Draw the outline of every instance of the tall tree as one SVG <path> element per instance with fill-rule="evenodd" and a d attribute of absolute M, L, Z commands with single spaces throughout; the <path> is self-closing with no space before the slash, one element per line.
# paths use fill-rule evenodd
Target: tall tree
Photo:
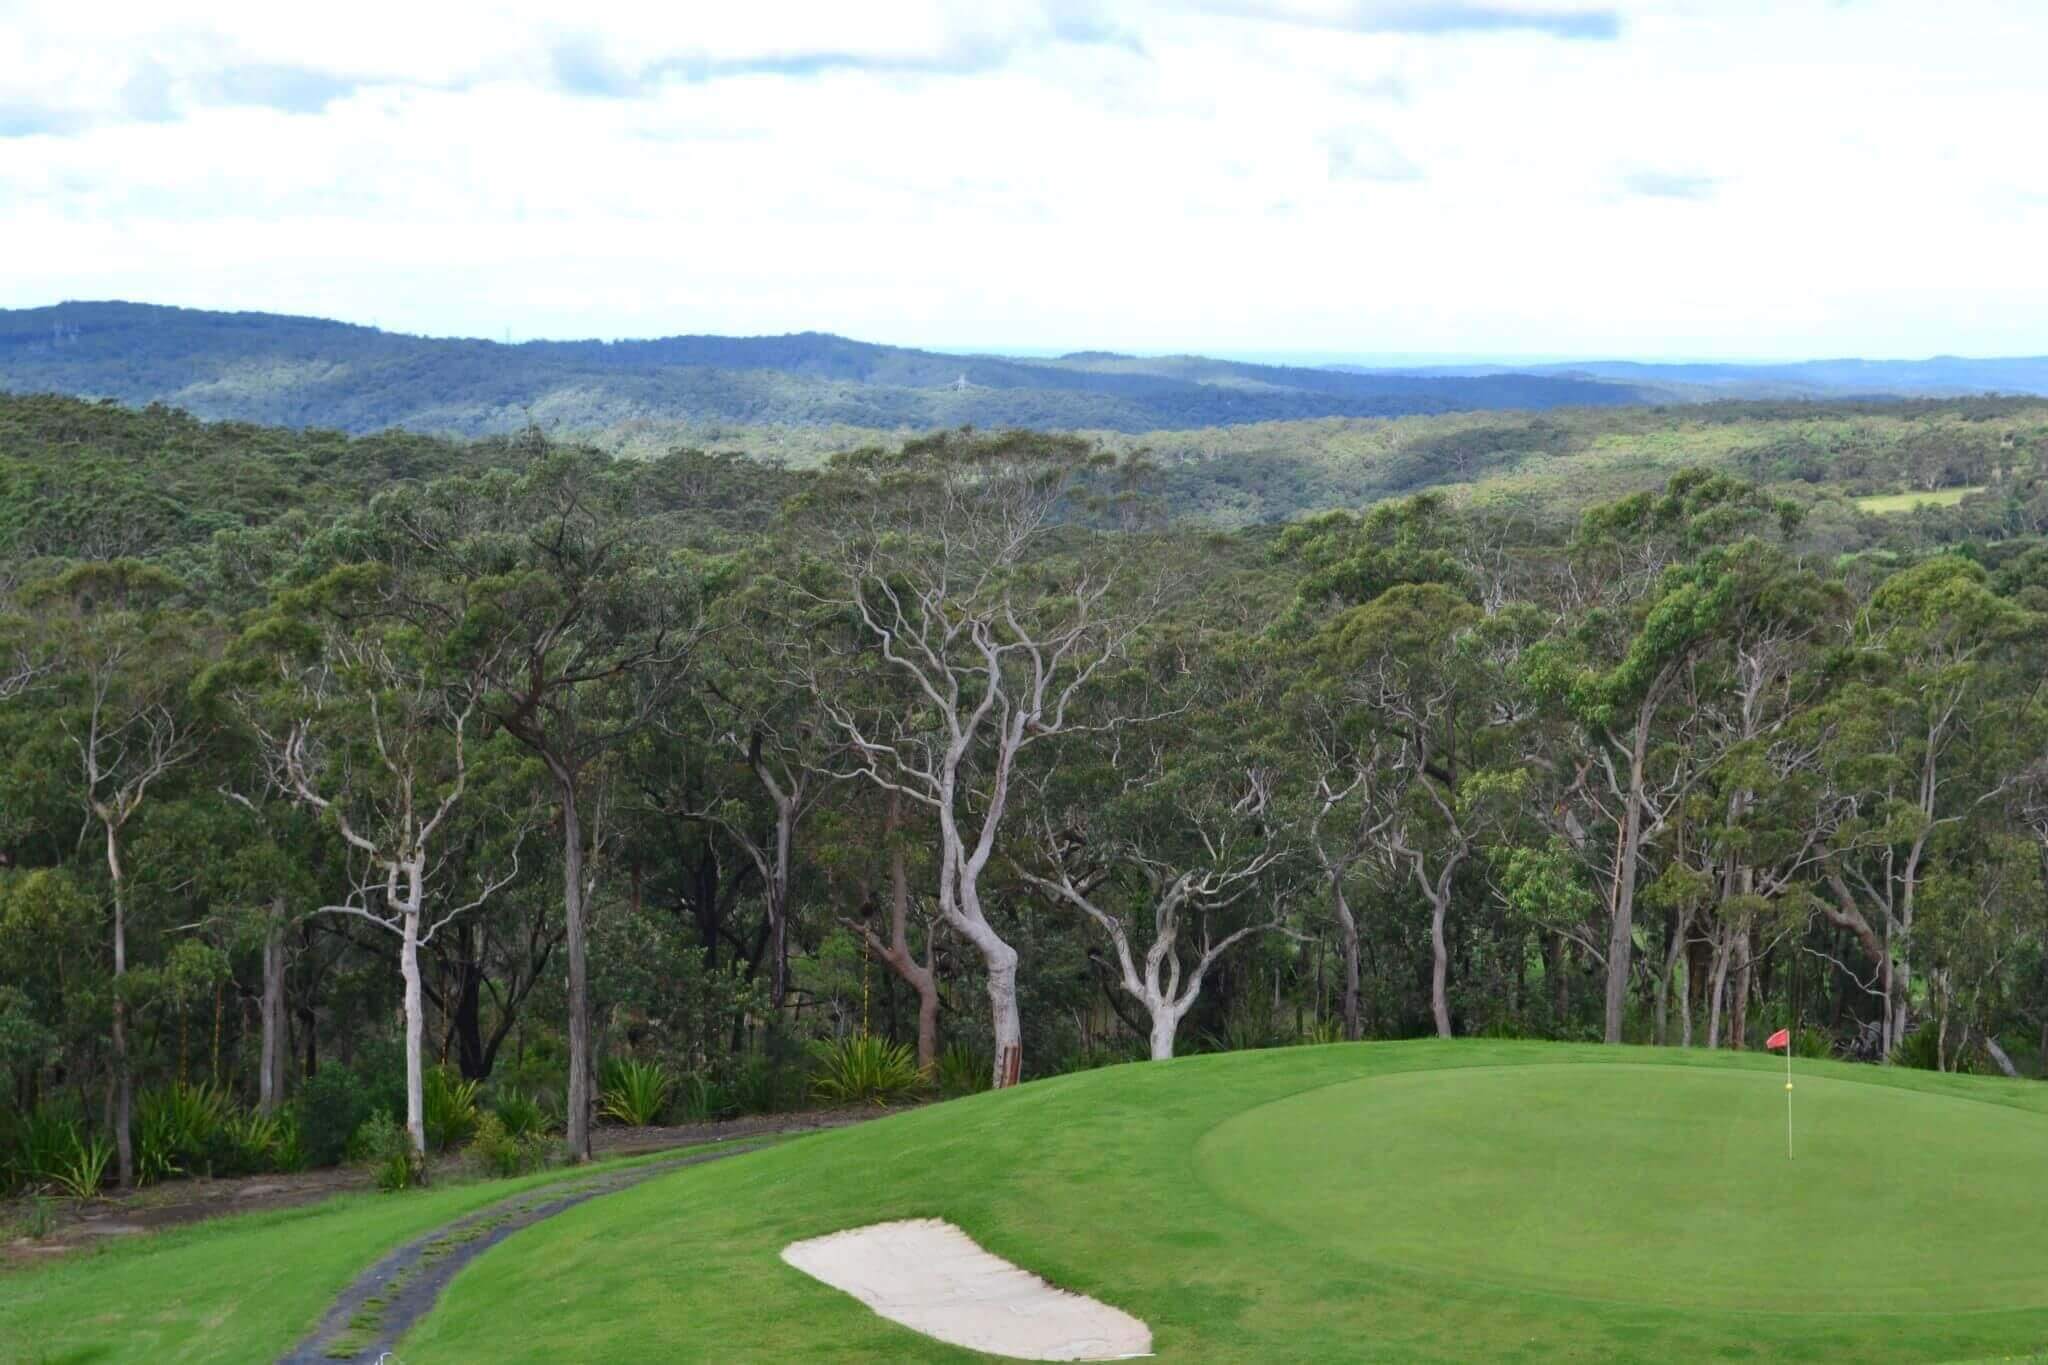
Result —
<path fill-rule="evenodd" d="M 1108 549 L 1068 520 L 1082 513 L 1080 478 L 1098 459 L 1078 440 L 1019 432 L 990 438 L 949 435 L 912 443 L 898 453 L 864 452 L 835 461 L 832 479 L 804 509 L 827 557 L 827 571 L 814 592 L 843 613 L 878 666 L 905 684 L 894 700 L 857 707 L 821 671 L 813 676 L 819 701 L 865 777 L 932 810 L 938 827 L 938 912 L 982 957 L 990 1000 L 996 1087 L 1014 1084 L 1021 1078 L 1023 1038 L 1017 998 L 1018 950 L 997 931 L 983 902 L 982 881 L 1005 817 L 1020 754 L 1033 744 L 1082 724 L 1076 702 L 1100 672 L 1122 656 L 1143 612 L 1116 595 L 1130 590 Z"/>
<path fill-rule="evenodd" d="M 1850 932 L 1875 971 L 1874 989 L 1883 1005 L 1879 1043 L 1882 1056 L 1890 1058 L 1910 1026 L 1913 939 L 1921 891 L 1942 838 L 2018 781 L 2023 770 L 1986 767 L 1985 756 L 1999 752 L 2000 714 L 2016 725 L 2023 694 L 1999 681 L 2015 644 L 2032 639 L 2043 627 L 2042 618 L 1991 592 L 1985 570 L 1969 560 L 1944 555 L 1901 571 L 1881 583 L 1872 596 L 1846 663 L 1853 674 L 1826 709 L 1830 741 L 1823 757 L 1829 794 L 1847 809 L 1827 847 L 1822 911 L 1833 924 Z"/>
<path fill-rule="evenodd" d="M 585 807 L 593 765 L 642 728 L 687 681 L 686 665 L 703 635 L 697 578 L 689 561 L 661 553 L 635 511 L 632 475 L 589 453 L 539 447 L 527 472 L 448 480 L 382 499 L 373 511 L 380 553 L 395 568 L 383 606 L 445 637 L 450 657 L 484 678 L 480 711 L 538 758 L 551 778 L 560 836 L 569 1044 L 567 1138 L 572 1160 L 588 1160 L 594 1097 L 587 926 L 593 871 Z"/>
<path fill-rule="evenodd" d="M 518 838 L 514 835 L 501 868 L 485 876 L 467 900 L 434 885 L 453 813 L 469 791 L 483 680 L 475 671 L 444 677 L 414 632 L 403 628 L 359 633 L 325 630 L 319 659 L 292 679 L 293 687 L 276 701 L 282 722 L 263 734 L 282 784 L 296 799 L 328 821 L 363 862 L 351 894 L 342 902 L 317 907 L 319 912 L 356 918 L 397 936 L 405 1031 L 406 1125 L 416 1157 L 424 1158 L 422 949 L 453 921 L 476 908 L 518 876 Z M 431 916 L 427 909 L 431 890 L 442 903 Z"/>
<path fill-rule="evenodd" d="M 23 591 L 24 603 L 40 615 L 56 687 L 62 689 L 60 723 L 76 762 L 76 778 L 83 805 L 100 833 L 110 893 L 113 994 L 111 1038 L 114 1068 L 114 1133 L 120 1184 L 133 1185 L 135 1172 L 131 1126 L 133 1087 L 126 988 L 133 871 L 125 854 L 131 827 L 152 790 L 199 751 L 201 723 L 186 703 L 185 690 L 208 628 L 204 618 L 173 606 L 183 586 L 160 569 L 130 559 L 79 565 Z"/>

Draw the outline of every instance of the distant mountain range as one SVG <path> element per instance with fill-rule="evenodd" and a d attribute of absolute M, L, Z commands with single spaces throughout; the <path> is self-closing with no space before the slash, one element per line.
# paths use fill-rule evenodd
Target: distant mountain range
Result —
<path fill-rule="evenodd" d="M 1143 432 L 1318 418 L 1628 405 L 1739 397 L 1828 397 L 2048 391 L 2048 360 L 1824 361 L 1782 366 L 1599 364 L 1411 368 L 1253 364 L 1190 356 L 1140 357 L 1089 351 L 1051 358 L 957 355 L 861 342 L 820 332 L 766 337 L 677 336 L 643 341 L 534 341 L 511 345 L 476 339 L 425 338 L 315 318 L 184 309 L 123 302 L 72 302 L 0 313 L 0 391 L 58 393 L 178 406 L 203 417 L 363 432 L 394 428 L 471 435 L 514 430 L 531 419 L 558 431 L 596 431 L 640 423 L 917 430 L 964 425 Z"/>
<path fill-rule="evenodd" d="M 1522 366 L 1470 365 L 1399 367 L 1332 365 L 1330 369 L 1358 375 L 1479 378 L 1512 373 L 1619 383 L 1678 400 L 1879 397 L 1951 397 L 1975 394 L 2048 395 L 2048 357 L 1972 358 L 1942 356 L 1923 360 L 1831 359 L 1769 364 L 1604 361 L 1557 363 Z"/>
<path fill-rule="evenodd" d="M 103 302 L 0 312 L 0 389 L 168 403 L 202 416 L 361 432 L 396 427 L 468 435 L 516 429 L 529 418 L 563 430 L 589 430 L 642 421 L 859 427 L 884 430 L 1016 426 L 1137 432 L 1308 418 L 1628 404 L 1645 400 L 1635 386 L 1601 379 L 1509 373 L 1474 375 L 1353 374 L 1329 369 L 1246 364 L 1192 357 L 1141 358 L 1093 353 L 1045 359 L 943 354 L 812 333 L 767 337 L 678 336 L 646 341 L 537 341 L 518 344 L 417 337 L 319 319 Z"/>

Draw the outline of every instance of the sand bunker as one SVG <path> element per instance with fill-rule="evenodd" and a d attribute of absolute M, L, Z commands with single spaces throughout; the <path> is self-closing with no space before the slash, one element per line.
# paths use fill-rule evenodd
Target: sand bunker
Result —
<path fill-rule="evenodd" d="M 1150 1330 L 1142 1321 L 1098 1301 L 1055 1288 L 1042 1279 L 983 1250 L 961 1230 L 939 1219 L 882 1223 L 791 1244 L 781 1254 L 786 1263 L 864 1302 L 880 1315 L 941 1341 L 990 1354 L 1022 1359 L 1067 1361 L 1124 1359 L 1151 1354 Z"/>

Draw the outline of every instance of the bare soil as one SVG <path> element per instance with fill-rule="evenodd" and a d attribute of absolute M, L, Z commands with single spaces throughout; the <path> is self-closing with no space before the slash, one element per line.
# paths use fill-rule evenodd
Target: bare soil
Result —
<path fill-rule="evenodd" d="M 32 1265 L 121 1238 L 144 1235 L 227 1215 L 295 1207 L 375 1187 L 369 1170 L 344 1166 L 296 1173 L 229 1178 L 188 1178 L 89 1200 L 51 1199 L 47 1204 L 55 1225 L 40 1240 L 25 1236 L 31 1206 L 27 1197 L 0 1204 L 0 1271 Z M 600 1158 L 644 1155 L 676 1148 L 737 1139 L 796 1134 L 842 1126 L 887 1112 L 872 1107 L 747 1116 L 726 1121 L 654 1127 L 598 1127 L 592 1134 L 593 1156 Z M 464 1157 L 459 1153 L 433 1158 L 429 1169 L 436 1180 L 460 1180 L 474 1174 Z"/>

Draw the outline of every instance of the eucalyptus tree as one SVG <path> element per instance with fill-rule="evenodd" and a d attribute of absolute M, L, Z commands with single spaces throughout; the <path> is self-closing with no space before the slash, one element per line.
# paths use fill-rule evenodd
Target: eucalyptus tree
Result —
<path fill-rule="evenodd" d="M 838 802 L 823 812 L 813 847 L 826 882 L 847 888 L 851 913 L 841 913 L 838 922 L 907 987 L 917 1000 L 916 1048 L 919 1070 L 929 1078 L 936 1077 L 939 1052 L 940 983 L 939 930 L 927 908 L 930 902 L 912 892 L 912 859 L 918 858 L 918 874 L 923 875 L 922 840 L 910 817 L 916 813 L 898 790 L 875 792 L 879 800 Z M 921 946 L 912 933 L 913 917 L 921 923 Z M 880 888 L 878 863 L 886 868 L 886 892 Z"/>
<path fill-rule="evenodd" d="M 1171 1059 L 1180 1023 L 1199 1000 L 1207 975 L 1223 955 L 1242 942 L 1287 926 L 1291 891 L 1285 874 L 1294 852 L 1284 833 L 1272 827 L 1280 817 L 1270 772 L 1224 763 L 1221 771 L 1169 770 L 1157 754 L 1158 770 L 1131 774 L 1129 790 L 1096 808 L 1065 806 L 1058 817 L 1040 807 L 1040 871 L 1019 863 L 1016 874 L 1052 904 L 1075 910 L 1109 939 L 1123 989 L 1146 1011 L 1151 1059 Z"/>
<path fill-rule="evenodd" d="M 424 1158 L 422 949 L 458 918 L 482 905 L 517 876 L 519 838 L 515 832 L 500 868 L 477 873 L 463 894 L 445 883 L 444 865 L 454 813 L 471 788 L 487 682 L 482 669 L 447 666 L 439 642 L 403 622 L 344 623 L 352 602 L 374 601 L 384 585 L 381 569 L 340 569 L 279 603 L 280 616 L 253 631 L 259 640 L 290 634 L 296 644 L 262 698 L 248 706 L 280 787 L 331 827 L 358 860 L 350 892 L 342 901 L 316 906 L 316 913 L 349 916 L 396 936 L 403 992 L 406 1125 L 416 1157 Z"/>
<path fill-rule="evenodd" d="M 761 888 L 767 924 L 768 993 L 772 1010 L 783 1010 L 788 989 L 793 880 L 797 870 L 796 842 L 799 826 L 832 784 L 830 727 L 807 681 L 817 676 L 817 627 L 832 623 L 808 621 L 805 601 L 774 573 L 734 570 L 729 587 L 712 602 L 709 615 L 713 635 L 704 653 L 695 713 L 684 716 L 683 725 L 707 738 L 711 752 L 724 760 L 703 763 L 706 779 L 695 796 L 683 795 L 673 812 L 721 830 L 753 865 Z M 782 547 L 771 543 L 757 552 L 756 559 L 779 559 Z M 742 775 L 750 793 L 721 778 Z"/>
<path fill-rule="evenodd" d="M 1315 790 L 1306 825 L 1306 843 L 1322 874 L 1343 957 L 1342 1032 L 1347 1041 L 1363 1037 L 1361 935 L 1354 898 L 1355 874 L 1388 866 L 1389 835 L 1401 806 L 1379 798 L 1391 751 L 1399 750 L 1368 711 L 1357 705 L 1342 636 L 1345 621 L 1385 595 L 1426 585 L 1462 613 L 1498 575 L 1476 575 L 1468 528 L 1444 496 L 1428 493 L 1376 507 L 1362 516 L 1330 511 L 1283 531 L 1275 547 L 1276 558 L 1297 573 L 1293 601 L 1274 633 L 1291 646 L 1300 682 L 1289 694 L 1287 708 Z"/>
<path fill-rule="evenodd" d="M 1845 809 L 1825 848 L 1822 912 L 1831 923 L 1852 933 L 1874 973 L 1868 987 L 1881 1003 L 1879 1048 L 1888 1059 L 1907 1033 L 1912 1006 L 1913 943 L 1922 887 L 1946 841 L 2020 782 L 2024 770 L 2011 762 L 2001 737 L 2023 721 L 2022 694 L 2007 678 L 2015 646 L 2039 637 L 2044 619 L 1992 591 L 1985 570 L 1967 559 L 1943 555 L 1901 570 L 1879 584 L 1859 622 L 1844 666 L 1849 676 L 1825 711 L 1829 739 L 1821 758 L 1829 796 Z"/>
<path fill-rule="evenodd" d="M 1512 680 L 1495 665 L 1504 656 L 1487 648 L 1481 634 L 1508 635 L 1509 617 L 1489 618 L 1462 596 L 1439 583 L 1400 584 L 1330 622 L 1328 649 L 1342 676 L 1335 681 L 1376 743 L 1354 776 L 1366 827 L 1379 835 L 1378 861 L 1399 880 L 1411 879 L 1428 906 L 1431 959 L 1430 1012 L 1439 1037 L 1452 1036 L 1448 991 L 1449 954 L 1446 929 L 1459 872 L 1513 817 L 1527 787 L 1527 774 L 1514 764 L 1514 737 L 1506 733 L 1514 712 L 1500 701 Z"/>
<path fill-rule="evenodd" d="M 833 684 L 837 667 L 820 667 L 812 688 L 855 773 L 932 811 L 939 833 L 937 902 L 941 918 L 977 950 L 986 970 L 994 1044 L 994 1085 L 1010 1086 L 1022 1077 L 1022 1031 L 1017 999 L 1018 950 L 997 931 L 983 900 L 983 875 L 997 848 L 1021 754 L 1049 737 L 1115 720 L 1082 720 L 1078 703 L 1101 672 L 1121 658 L 1149 607 L 1134 590 L 1117 541 L 1083 529 L 1082 480 L 1102 459 L 1078 439 L 1017 431 L 993 437 L 951 434 L 909 443 L 899 452 L 866 451 L 839 458 L 799 512 L 822 565 L 807 587 L 815 602 L 845 618 L 863 656 L 902 686 L 848 694 Z"/>
<path fill-rule="evenodd" d="M 477 713 L 526 748 L 547 769 L 559 831 L 569 1043 L 567 1138 L 572 1160 L 588 1160 L 594 1095 L 586 918 L 595 880 L 588 788 L 599 766 L 690 682 L 689 663 L 706 630 L 700 609 L 701 562 L 687 553 L 661 550 L 636 508 L 634 474 L 591 452 L 547 449 L 542 445 L 523 472 L 500 471 L 393 492 L 374 504 L 366 525 L 367 550 L 390 569 L 378 608 L 438 637 L 450 663 L 481 678 Z"/>
<path fill-rule="evenodd" d="M 1580 807 L 1613 830 L 1612 850 L 1592 853 L 1606 883 L 1604 1039 L 1620 1043 L 1634 964 L 1635 902 L 1647 845 L 1657 837 L 1700 772 L 1685 758 L 1696 718 L 1677 705 L 1687 673 L 1721 639 L 1737 586 L 1733 563 L 1703 552 L 1751 534 L 1786 535 L 1796 524 L 1798 510 L 1726 476 L 1691 469 L 1674 476 L 1661 493 L 1644 493 L 1587 511 L 1572 546 L 1574 569 L 1558 638 L 1530 647 L 1523 667 L 1526 684 L 1555 703 L 1578 732 L 1580 755 L 1562 810 Z M 1592 851 L 1585 822 L 1574 820 L 1571 837 L 1582 849 Z"/>
<path fill-rule="evenodd" d="M 74 761 L 74 789 L 101 837 L 111 899 L 112 1017 L 110 1037 L 114 1069 L 114 1130 L 120 1184 L 132 1186 L 135 1176 L 131 1130 L 132 1080 L 126 984 L 133 870 L 124 854 L 132 825 L 152 792 L 200 751 L 205 723 L 189 704 L 185 692 L 212 629 L 205 617 L 177 606 L 182 585 L 158 568 L 132 560 L 84 563 L 25 588 L 21 595 L 41 631 L 57 720 Z"/>

